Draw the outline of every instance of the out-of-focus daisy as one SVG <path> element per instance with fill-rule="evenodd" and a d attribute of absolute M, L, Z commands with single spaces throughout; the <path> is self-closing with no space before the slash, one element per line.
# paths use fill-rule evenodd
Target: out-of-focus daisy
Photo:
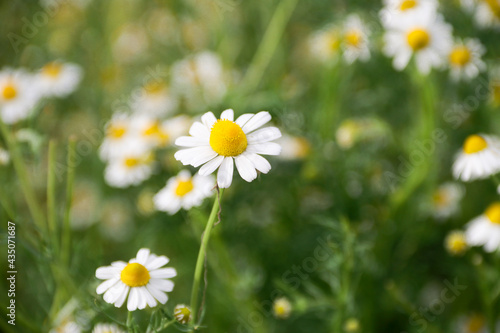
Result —
<path fill-rule="evenodd" d="M 453 166 L 453 173 L 454 177 L 463 181 L 469 181 L 487 178 L 500 171 L 500 138 L 488 135 L 481 134 L 477 135 L 471 135 L 465 140 L 462 151 L 457 156 Z"/>
<path fill-rule="evenodd" d="M 437 9 L 437 5 L 438 5 L 436 0 L 384 0 L 384 8 L 380 11 L 380 15 L 382 22 L 385 27 L 393 27 L 397 26 L 408 17 L 412 15 L 434 15 Z"/>
<path fill-rule="evenodd" d="M 135 113 L 148 115 L 156 117 L 160 117 L 165 116 L 174 112 L 178 105 L 177 99 L 172 95 L 171 91 L 165 82 L 161 81 L 153 81 L 148 83 L 142 88 L 137 90 L 132 94 L 131 107 Z"/>
<path fill-rule="evenodd" d="M 172 87 L 175 87 L 177 93 L 186 98 L 188 104 L 191 99 L 198 100 L 200 99 L 208 104 L 217 102 L 226 94 L 226 75 L 221 60 L 215 53 L 204 51 L 187 59 L 181 60 L 173 64 L 172 71 Z"/>
<path fill-rule="evenodd" d="M 492 252 L 496 250 L 500 247 L 500 202 L 495 202 L 489 206 L 483 214 L 475 218 L 471 221 L 468 224 L 465 232 L 467 243 L 472 246 L 483 246 L 486 252 Z"/>
<path fill-rule="evenodd" d="M 491 27 L 500 28 L 500 0 L 461 0 L 462 4 L 468 11 L 473 13 L 476 24 L 480 27 L 486 28 Z"/>
<path fill-rule="evenodd" d="M 454 256 L 458 256 L 462 255 L 467 251 L 468 247 L 466 240 L 465 233 L 460 230 L 454 230 L 447 235 L 445 239 L 445 248 L 447 252 Z"/>
<path fill-rule="evenodd" d="M 448 55 L 452 44 L 452 27 L 444 21 L 440 15 L 419 15 L 417 11 L 414 15 L 410 15 L 393 27 L 389 27 L 384 36 L 385 43 L 384 48 L 385 54 L 393 58 L 393 65 L 395 69 L 402 70 L 407 66 L 412 56 L 415 58 L 417 68 L 421 73 L 425 74 L 429 73 L 432 68 L 436 68 L 442 66 Z"/>
<path fill-rule="evenodd" d="M 182 304 L 178 304 L 174 309 L 174 316 L 177 321 L 182 324 L 186 324 L 190 321 L 191 317 L 191 310 L 189 306 Z"/>
<path fill-rule="evenodd" d="M 138 252 L 136 258 L 131 259 L 128 263 L 121 261 L 114 262 L 109 266 L 101 267 L 96 270 L 96 278 L 104 280 L 96 289 L 97 294 L 104 294 L 103 298 L 108 303 L 113 304 L 117 307 L 121 307 L 127 299 L 128 295 L 127 308 L 129 311 L 133 311 L 146 308 L 146 306 L 155 307 L 158 303 L 165 304 L 168 299 L 166 292 L 172 292 L 174 284 L 170 279 L 177 275 L 175 268 L 161 268 L 169 262 L 168 258 L 164 256 L 158 256 L 151 254 L 149 249 L 142 248 Z"/>
<path fill-rule="evenodd" d="M 188 134 L 188 131 L 192 122 L 191 118 L 185 115 L 181 115 L 166 120 L 161 123 L 160 128 L 162 135 L 159 141 L 159 146 L 164 147 L 167 145 L 173 144 L 178 137 Z"/>
<path fill-rule="evenodd" d="M 100 323 L 96 325 L 95 325 L 92 331 L 92 333 L 125 333 L 125 331 L 115 324 L 108 324 Z"/>
<path fill-rule="evenodd" d="M 355 318 L 350 318 L 345 322 L 344 326 L 344 330 L 349 333 L 359 332 L 360 326 L 359 321 Z"/>
<path fill-rule="evenodd" d="M 283 297 L 276 299 L 273 303 L 273 313 L 275 317 L 281 319 L 285 319 L 289 317 L 291 313 L 292 309 L 292 306 L 290 302 L 287 298 Z"/>
<path fill-rule="evenodd" d="M 198 174 L 191 176 L 190 172 L 186 170 L 182 170 L 177 176 L 170 178 L 167 182 L 166 186 L 157 193 L 154 198 L 155 207 L 159 210 L 174 214 L 182 208 L 188 210 L 193 207 L 198 206 L 202 203 L 205 198 L 211 195 L 211 191 L 215 185 L 215 179 L 211 176 L 202 176 Z"/>
<path fill-rule="evenodd" d="M 464 192 L 463 186 L 459 184 L 449 182 L 441 185 L 435 190 L 432 196 L 432 210 L 434 217 L 440 219 L 444 219 L 449 217 L 453 215 L 458 212 L 460 200 L 463 198 Z"/>
<path fill-rule="evenodd" d="M 488 333 L 487 322 L 486 318 L 482 314 L 474 313 L 467 316 L 462 316 L 457 320 L 455 324 L 457 332 L 462 333 Z"/>
<path fill-rule="evenodd" d="M 76 322 L 72 321 L 66 321 L 55 327 L 50 330 L 50 333 L 80 333 L 82 332 L 82 328 Z"/>
<path fill-rule="evenodd" d="M 306 158 L 309 154 L 311 150 L 311 144 L 306 138 L 302 137 L 297 137 L 288 135 L 284 135 L 276 141 L 283 148 L 279 156 L 280 159 L 289 160 L 298 160 Z"/>
<path fill-rule="evenodd" d="M 49 97 L 53 96 L 60 97 L 64 97 L 73 92 L 81 81 L 82 74 L 82 70 L 80 66 L 74 64 L 55 61 L 49 63 L 42 67 L 42 68 L 36 76 L 38 85 L 40 86 L 41 93 L 45 96 Z"/>
<path fill-rule="evenodd" d="M 2 166 L 7 165 L 10 161 L 10 155 L 8 151 L 0 147 L 0 166 Z"/>
<path fill-rule="evenodd" d="M 346 62 L 350 64 L 357 60 L 366 61 L 370 59 L 370 53 L 368 40 L 369 32 L 365 25 L 359 17 L 358 15 L 353 14 L 348 16 L 343 28 L 343 56 Z"/>
<path fill-rule="evenodd" d="M 130 121 L 129 116 L 123 113 L 115 113 L 112 117 L 110 121 L 106 125 L 106 132 L 104 140 L 99 149 L 100 158 L 105 161 L 110 160 L 117 156 L 123 155 L 124 152 L 128 150 L 128 144 L 126 140 L 129 136 L 130 130 Z"/>
<path fill-rule="evenodd" d="M 459 41 L 454 45 L 449 54 L 449 62 L 452 78 L 457 81 L 461 79 L 473 79 L 482 71 L 486 70 L 486 65 L 481 59 L 486 50 L 477 39 L 467 39 L 464 41 Z"/>
<path fill-rule="evenodd" d="M 220 188 L 228 188 L 232 183 L 234 163 L 242 179 L 250 182 L 257 178 L 257 171 L 264 173 L 270 172 L 271 166 L 268 161 L 258 154 L 273 155 L 279 155 L 281 150 L 280 145 L 271 141 L 280 138 L 281 134 L 278 128 L 272 127 L 259 128 L 271 120 L 271 116 L 267 111 L 262 111 L 256 114 L 243 114 L 234 121 L 234 113 L 232 109 L 223 111 L 219 120 L 209 111 L 202 116 L 201 122 L 195 122 L 189 130 L 190 136 L 184 136 L 177 139 L 175 144 L 188 149 L 182 149 L 175 153 L 175 158 L 185 165 L 200 166 L 199 174 L 205 176 L 210 174 L 218 168 L 217 183 Z"/>
<path fill-rule="evenodd" d="M 342 35 L 341 30 L 334 26 L 328 26 L 323 29 L 313 33 L 309 39 L 309 51 L 313 57 L 325 63 L 331 63 L 335 61 L 338 57 L 341 48 L 342 40 Z"/>
<path fill-rule="evenodd" d="M 12 124 L 25 119 L 30 115 L 38 101 L 39 101 L 40 93 L 38 85 L 34 84 L 33 76 L 22 70 L 5 69 L 0 72 L 0 115 L 3 121 L 7 124 Z"/>
<path fill-rule="evenodd" d="M 144 27 L 138 24 L 127 24 L 122 26 L 116 39 L 113 45 L 113 55 L 116 60 L 121 63 L 131 62 L 142 57 L 149 46 L 149 37 Z"/>
<path fill-rule="evenodd" d="M 152 153 L 143 153 L 131 152 L 119 157 L 114 158 L 108 165 L 105 170 L 105 181 L 111 186 L 120 188 L 124 188 L 133 185 L 138 185 L 150 177 L 153 172 L 153 158 Z"/>

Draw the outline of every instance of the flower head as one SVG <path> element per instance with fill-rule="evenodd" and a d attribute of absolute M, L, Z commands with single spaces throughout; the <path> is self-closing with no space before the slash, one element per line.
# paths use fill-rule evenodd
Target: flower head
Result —
<path fill-rule="evenodd" d="M 174 309 L 174 316 L 177 321 L 182 324 L 186 324 L 190 321 L 191 317 L 191 309 L 189 306 L 182 304 L 178 304 Z"/>
<path fill-rule="evenodd" d="M 292 309 L 292 306 L 290 302 L 287 298 L 283 297 L 276 299 L 273 304 L 273 312 L 274 316 L 280 319 L 285 319 L 289 317 L 291 313 Z"/>
<path fill-rule="evenodd" d="M 136 258 L 131 259 L 128 263 L 121 261 L 113 262 L 111 266 L 101 267 L 96 270 L 96 277 L 105 280 L 97 287 L 96 294 L 104 294 L 104 301 L 121 308 L 128 296 L 127 307 L 128 311 L 134 311 L 137 309 L 144 309 L 147 305 L 154 308 L 158 303 L 165 304 L 168 299 L 166 292 L 172 292 L 175 283 L 167 279 L 177 276 L 175 268 L 160 268 L 169 262 L 168 258 L 164 256 L 158 256 L 151 254 L 149 249 L 140 249 L 137 254 Z"/>
<path fill-rule="evenodd" d="M 467 243 L 473 246 L 480 246 L 482 245 L 487 252 L 492 252 L 500 248 L 500 202 L 496 202 L 487 207 L 485 212 L 468 223 L 465 233 Z"/>
<path fill-rule="evenodd" d="M 80 66 L 73 64 L 56 61 L 45 64 L 39 72 L 36 78 L 41 90 L 41 93 L 45 96 L 49 97 L 53 96 L 60 97 L 65 97 L 74 91 L 80 82 L 82 77 L 82 70 Z"/>
<path fill-rule="evenodd" d="M 13 124 L 25 119 L 30 115 L 33 109 L 40 98 L 40 90 L 38 85 L 33 83 L 33 78 L 31 74 L 29 74 L 22 70 L 3 69 L 5 70 L 0 71 L 0 116 L 5 124 Z"/>
<path fill-rule="evenodd" d="M 451 232 L 446 236 L 445 241 L 445 247 L 448 252 L 449 253 L 454 256 L 459 256 L 464 254 L 468 248 L 468 244 L 467 244 L 465 236 L 465 233 L 459 230 L 456 230 Z"/>
<path fill-rule="evenodd" d="M 481 60 L 481 56 L 485 53 L 485 49 L 477 39 L 467 39 L 467 40 L 458 42 L 454 45 L 449 54 L 449 64 L 451 71 L 451 75 L 454 80 L 467 79 L 471 79 L 477 76 L 482 71 L 486 69 L 485 63 Z"/>
<path fill-rule="evenodd" d="M 350 64 L 357 60 L 366 61 L 370 59 L 370 53 L 368 40 L 369 32 L 367 28 L 359 16 L 354 14 L 347 17 L 346 21 L 343 28 L 343 48 L 344 50 L 343 55 L 346 62 Z"/>
<path fill-rule="evenodd" d="M 115 324 L 108 324 L 100 323 L 96 325 L 95 325 L 92 331 L 92 333 L 125 333 L 125 331 Z"/>
<path fill-rule="evenodd" d="M 180 150 L 175 154 L 175 158 L 185 165 L 200 166 L 199 174 L 203 176 L 209 175 L 218 168 L 217 183 L 220 188 L 228 188 L 232 182 L 234 163 L 242 179 L 250 182 L 257 178 L 257 171 L 264 173 L 270 172 L 271 166 L 267 160 L 258 154 L 279 155 L 281 148 L 277 143 L 270 142 L 282 136 L 278 128 L 272 127 L 259 128 L 271 120 L 270 114 L 264 110 L 256 114 L 243 114 L 234 121 L 234 113 L 231 108 L 222 112 L 220 119 L 216 118 L 212 112 L 208 112 L 202 116 L 202 122 L 195 122 L 189 130 L 190 136 L 184 136 L 177 139 L 174 143 L 179 146 L 189 148 Z"/>
<path fill-rule="evenodd" d="M 461 184 L 449 182 L 441 185 L 435 190 L 432 196 L 432 212 L 434 216 L 438 219 L 444 219 L 449 217 L 456 213 L 459 209 L 459 204 L 464 194 L 464 190 Z"/>

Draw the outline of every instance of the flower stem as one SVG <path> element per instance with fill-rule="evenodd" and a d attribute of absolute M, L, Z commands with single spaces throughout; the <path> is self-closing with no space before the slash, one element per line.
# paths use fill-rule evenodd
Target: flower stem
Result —
<path fill-rule="evenodd" d="M 223 189 L 220 189 L 218 195 L 215 196 L 213 207 L 205 228 L 196 264 L 193 283 L 191 297 L 191 305 L 192 317 L 195 323 L 196 323 L 198 313 L 198 309 L 199 289 L 201 281 L 206 252 L 207 247 L 211 232 L 216 220 L 220 206 L 220 200 L 223 193 Z"/>
<path fill-rule="evenodd" d="M 47 188 L 47 208 L 48 222 L 49 234 L 51 238 L 53 255 L 57 255 L 59 251 L 59 241 L 57 224 L 56 207 L 56 198 L 55 189 L 56 185 L 55 174 L 56 144 L 52 139 L 49 143 L 48 160 Z"/>
<path fill-rule="evenodd" d="M 133 326 L 132 328 L 133 322 L 133 315 L 131 311 L 128 311 L 126 326 L 127 324 L 127 330 L 129 333 L 133 333 L 134 331 Z"/>
<path fill-rule="evenodd" d="M 67 168 L 66 196 L 66 206 L 64 215 L 62 237 L 61 259 L 63 263 L 67 266 L 69 265 L 69 261 L 71 249 L 71 241 L 70 218 L 70 213 L 72 202 L 72 196 L 73 186 L 75 175 L 75 169 L 74 160 L 76 152 L 75 148 L 76 142 L 74 138 L 70 138 L 68 145 Z"/>

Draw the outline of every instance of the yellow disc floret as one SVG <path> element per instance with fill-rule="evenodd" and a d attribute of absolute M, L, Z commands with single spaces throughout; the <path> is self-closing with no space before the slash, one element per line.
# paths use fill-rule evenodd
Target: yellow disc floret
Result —
<path fill-rule="evenodd" d="M 489 206 L 485 212 L 485 214 L 491 222 L 496 224 L 500 224 L 500 202 L 495 202 Z"/>
<path fill-rule="evenodd" d="M 126 128 L 124 126 L 112 125 L 108 128 L 108 136 L 109 136 L 114 139 L 118 139 L 122 137 L 123 137 L 126 132 Z"/>
<path fill-rule="evenodd" d="M 470 51 L 467 47 L 463 46 L 459 46 L 454 48 L 450 54 L 449 58 L 451 64 L 457 66 L 462 67 L 469 63 L 471 59 L 471 53 Z"/>
<path fill-rule="evenodd" d="M 6 84 L 8 85 L 4 86 L 2 93 L 4 99 L 6 100 L 10 100 L 16 97 L 17 96 L 17 92 L 16 87 L 12 84 Z"/>
<path fill-rule="evenodd" d="M 124 165 L 128 168 L 133 168 L 137 166 L 140 162 L 141 161 L 137 158 L 133 157 L 128 157 L 130 158 L 125 158 L 124 163 Z"/>
<path fill-rule="evenodd" d="M 175 194 L 180 197 L 184 196 L 193 190 L 194 186 L 192 180 L 190 179 L 182 181 L 184 180 L 179 181 L 175 190 Z"/>
<path fill-rule="evenodd" d="M 478 135 L 470 135 L 466 140 L 464 144 L 463 149 L 466 154 L 471 154 L 476 153 L 483 150 L 488 147 L 486 140 L 482 137 Z"/>
<path fill-rule="evenodd" d="M 400 9 L 401 11 L 405 11 L 409 9 L 413 8 L 417 5 L 417 1 L 413 0 L 405 0 L 401 2 Z"/>
<path fill-rule="evenodd" d="M 427 47 L 430 41 L 430 37 L 427 31 L 423 29 L 418 28 L 411 31 L 407 34 L 407 41 L 410 46 L 413 50 L 414 51 L 419 51 Z"/>
<path fill-rule="evenodd" d="M 120 277 L 121 281 L 125 284 L 130 287 L 138 287 L 147 285 L 150 279 L 150 275 L 148 270 L 142 265 L 138 263 L 129 263 L 122 271 Z"/>
<path fill-rule="evenodd" d="M 360 32 L 355 30 L 354 30 L 347 32 L 345 35 L 345 39 L 346 43 L 354 47 L 359 47 L 362 41 L 362 36 Z"/>
<path fill-rule="evenodd" d="M 466 241 L 464 232 L 460 231 L 451 231 L 447 236 L 445 240 L 445 247 L 448 252 L 452 255 L 456 256 L 463 255 L 466 251 L 468 248 Z"/>
<path fill-rule="evenodd" d="M 246 150 L 247 146 L 247 139 L 245 134 L 240 126 L 234 122 L 226 119 L 221 119 L 214 124 L 211 130 L 209 143 L 213 150 L 220 155 L 228 157 L 231 156 L 238 156 Z"/>
<path fill-rule="evenodd" d="M 47 64 L 42 68 L 42 72 L 43 74 L 53 78 L 58 77 L 62 69 L 62 65 L 60 63 L 54 62 L 52 62 Z"/>

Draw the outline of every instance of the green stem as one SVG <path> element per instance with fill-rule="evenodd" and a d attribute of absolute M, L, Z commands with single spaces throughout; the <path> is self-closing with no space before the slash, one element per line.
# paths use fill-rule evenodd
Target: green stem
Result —
<path fill-rule="evenodd" d="M 126 326 L 127 324 L 127 330 L 129 333 L 133 333 L 134 332 L 133 325 L 133 315 L 131 311 L 128 311 Z"/>
<path fill-rule="evenodd" d="M 191 297 L 191 305 L 192 317 L 195 323 L 196 322 L 198 313 L 198 309 L 199 289 L 202 277 L 203 270 L 207 247 L 211 232 L 216 220 L 220 206 L 220 200 L 223 194 L 223 189 L 220 189 L 218 195 L 215 196 L 213 207 L 205 228 L 196 264 L 193 283 Z"/>
<path fill-rule="evenodd" d="M 74 161 L 76 152 L 75 148 L 76 142 L 72 137 L 68 144 L 67 169 L 66 198 L 66 204 L 63 223 L 62 247 L 61 256 L 62 263 L 67 266 L 69 265 L 69 261 L 71 249 L 71 239 L 70 218 L 70 214 L 72 203 L 73 186 L 75 175 L 75 168 Z"/>
<path fill-rule="evenodd" d="M 56 190 L 55 192 L 56 184 L 55 166 L 56 154 L 56 143 L 52 139 L 49 143 L 48 160 L 47 188 L 47 210 L 48 220 L 49 234 L 51 238 L 53 254 L 57 256 L 59 249 L 59 242 L 57 222 L 56 209 Z"/>

